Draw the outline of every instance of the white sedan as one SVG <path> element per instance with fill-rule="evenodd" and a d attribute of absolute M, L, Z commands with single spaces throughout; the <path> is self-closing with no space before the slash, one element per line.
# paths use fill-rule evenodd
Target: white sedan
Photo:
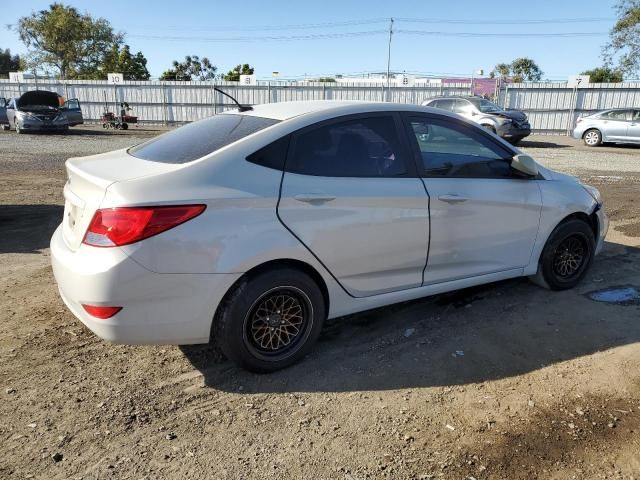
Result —
<path fill-rule="evenodd" d="M 229 358 L 248 370 L 266 372 L 288 366 L 304 356 L 317 338 L 324 320 L 412 299 L 514 277 L 527 276 L 555 291 L 573 287 L 582 279 L 602 245 L 609 224 L 598 191 L 569 176 L 546 169 L 504 141 L 460 117 L 428 107 L 382 103 L 348 103 L 327 101 L 268 104 L 221 114 L 175 130 L 128 149 L 66 161 L 65 217 L 51 239 L 52 266 L 62 298 L 70 310 L 98 336 L 114 342 L 136 344 L 191 344 L 215 341 Z"/>

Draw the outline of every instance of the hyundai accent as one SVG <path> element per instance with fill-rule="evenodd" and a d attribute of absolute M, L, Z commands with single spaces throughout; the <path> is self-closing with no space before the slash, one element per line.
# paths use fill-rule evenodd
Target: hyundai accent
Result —
<path fill-rule="evenodd" d="M 310 350 L 325 320 L 404 301 L 524 275 L 554 291 L 574 287 L 584 276 L 602 245 L 609 226 L 598 191 L 569 176 L 549 170 L 490 132 L 454 114 L 415 105 L 319 101 L 283 103 L 246 107 L 195 122 L 130 148 L 67 161 L 64 219 L 51 240 L 52 265 L 61 296 L 70 310 L 97 335 L 109 341 L 132 344 L 194 344 L 215 341 L 230 360 L 247 369 L 260 372 L 274 371 L 298 361 Z"/>

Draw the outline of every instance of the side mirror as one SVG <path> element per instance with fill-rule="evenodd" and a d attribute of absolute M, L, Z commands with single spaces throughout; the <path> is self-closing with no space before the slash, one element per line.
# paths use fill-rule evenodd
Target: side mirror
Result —
<path fill-rule="evenodd" d="M 514 156 L 511 162 L 511 167 L 518 171 L 530 176 L 537 176 L 539 173 L 538 165 L 534 159 L 528 155 L 523 154 L 519 154 Z"/>

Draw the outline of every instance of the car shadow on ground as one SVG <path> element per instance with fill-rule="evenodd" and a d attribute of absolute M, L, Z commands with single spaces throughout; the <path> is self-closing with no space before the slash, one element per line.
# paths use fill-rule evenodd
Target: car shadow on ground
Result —
<path fill-rule="evenodd" d="M 9 253 L 38 253 L 40 249 L 48 248 L 51 236 L 62 220 L 64 207 L 60 205 L 0 205 L 0 254 Z"/>
<path fill-rule="evenodd" d="M 580 286 L 570 291 L 552 292 L 538 287 L 523 279 L 510 280 L 396 305 L 327 322 L 320 340 L 310 355 L 297 365 L 275 373 L 263 375 L 251 374 L 233 366 L 214 347 L 200 346 L 181 347 L 185 357 L 203 374 L 205 386 L 225 391 L 241 391 L 245 393 L 326 391 L 333 392 L 379 390 L 472 384 L 524 374 L 553 364 L 640 341 L 640 306 L 598 303 L 587 297 L 586 293 L 607 287 L 635 282 L 636 287 L 640 287 L 640 249 L 609 243 L 606 250 Z"/>
<path fill-rule="evenodd" d="M 562 144 L 556 143 L 552 141 L 526 140 L 522 139 L 515 147 L 522 148 L 571 148 L 573 145 L 566 144 Z"/>

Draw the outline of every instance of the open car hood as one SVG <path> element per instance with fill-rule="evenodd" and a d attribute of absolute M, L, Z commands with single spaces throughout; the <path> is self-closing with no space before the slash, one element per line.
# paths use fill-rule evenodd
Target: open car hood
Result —
<path fill-rule="evenodd" d="M 17 101 L 17 107 L 21 108 L 37 106 L 46 106 L 58 109 L 60 108 L 59 97 L 57 93 L 43 90 L 38 90 L 36 91 L 29 91 L 23 94 Z"/>

